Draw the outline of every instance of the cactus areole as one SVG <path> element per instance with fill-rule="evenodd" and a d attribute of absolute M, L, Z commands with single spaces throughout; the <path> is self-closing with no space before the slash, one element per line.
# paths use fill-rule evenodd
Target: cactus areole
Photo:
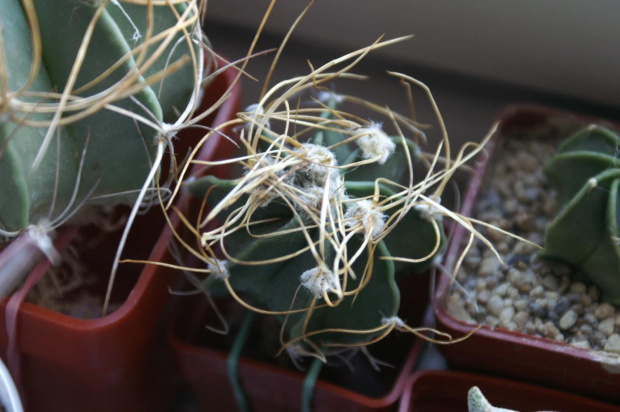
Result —
<path fill-rule="evenodd" d="M 620 188 L 620 162 L 618 158 L 620 147 L 620 137 L 615 133 L 605 128 L 593 125 L 576 133 L 565 140 L 559 148 L 557 153 L 544 168 L 544 173 L 557 192 L 561 208 L 559 214 L 546 228 L 543 257 L 568 262 L 586 275 L 601 288 L 605 298 L 614 305 L 620 304 L 620 241 L 618 224 L 620 216 L 620 205 L 618 197 Z"/>
<path fill-rule="evenodd" d="M 188 105 L 195 87 L 193 64 L 183 64 L 196 52 L 178 25 L 188 21 L 185 5 L 178 1 L 155 5 L 126 3 L 120 1 L 40 0 L 0 0 L 0 173 L 2 180 L 0 195 L 0 228 L 5 236 L 46 220 L 61 221 L 86 200 L 99 205 L 112 205 L 131 202 L 145 181 L 151 167 L 155 144 L 161 132 L 154 127 L 172 123 Z M 193 27 L 188 23 L 185 28 L 190 34 Z"/>
<path fill-rule="evenodd" d="M 428 213 L 428 206 L 410 182 L 410 167 L 420 154 L 413 141 L 403 137 L 388 137 L 378 124 L 346 128 L 336 114 L 336 99 L 329 102 L 330 109 L 317 110 L 314 115 L 300 115 L 299 125 L 316 122 L 305 139 L 289 139 L 265 129 L 258 139 L 247 142 L 248 152 L 244 158 L 245 173 L 235 180 L 223 180 L 210 176 L 188 183 L 193 193 L 207 199 L 211 212 L 223 224 L 220 228 L 202 233 L 202 241 L 205 251 L 220 247 L 223 256 L 209 265 L 213 272 L 205 281 L 213 293 L 225 293 L 224 282 L 228 290 L 254 310 L 278 316 L 282 322 L 282 345 L 322 354 L 332 347 L 365 345 L 383 337 L 404 322 L 397 317 L 401 296 L 396 280 L 402 276 L 427 270 L 443 247 L 444 237 L 440 218 Z"/>

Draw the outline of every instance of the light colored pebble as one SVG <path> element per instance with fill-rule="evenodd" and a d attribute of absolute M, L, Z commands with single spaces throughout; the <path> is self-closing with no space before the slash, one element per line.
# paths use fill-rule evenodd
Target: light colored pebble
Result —
<path fill-rule="evenodd" d="M 497 317 L 490 315 L 488 315 L 485 319 L 485 323 L 491 327 L 497 327 L 499 323 L 499 319 Z"/>
<path fill-rule="evenodd" d="M 529 319 L 529 315 L 528 313 L 523 311 L 518 311 L 514 316 L 513 320 L 516 325 L 521 329 L 525 326 Z"/>
<path fill-rule="evenodd" d="M 504 307 L 504 302 L 502 298 L 498 295 L 493 295 L 489 300 L 487 304 L 487 309 L 490 314 L 496 317 L 500 316 Z"/>
<path fill-rule="evenodd" d="M 507 307 L 502 310 L 502 311 L 499 317 L 499 322 L 500 326 L 504 328 L 508 328 L 510 323 L 512 323 L 513 319 L 515 315 L 515 311 L 513 307 Z"/>
<path fill-rule="evenodd" d="M 568 310 L 560 319 L 559 324 L 560 329 L 565 330 L 572 328 L 575 324 L 578 318 L 578 316 L 576 312 L 572 310 Z"/>
<path fill-rule="evenodd" d="M 476 299 L 479 304 L 484 305 L 486 306 L 491 296 L 491 294 L 489 290 L 483 290 L 476 294 Z"/>
<path fill-rule="evenodd" d="M 585 340 L 580 340 L 572 342 L 571 341 L 571 345 L 577 348 L 589 350 L 591 349 L 591 345 L 590 345 L 589 341 Z"/>
<path fill-rule="evenodd" d="M 497 295 L 503 297 L 505 296 L 508 290 L 509 284 L 507 283 L 502 283 L 493 291 L 495 295 Z"/>
<path fill-rule="evenodd" d="M 516 300 L 514 304 L 516 310 L 524 312 L 530 311 L 529 310 L 530 305 L 528 300 L 526 299 L 518 299 L 520 300 Z"/>
<path fill-rule="evenodd" d="M 468 323 L 473 321 L 471 316 L 464 306 L 461 297 L 455 293 L 450 296 L 447 303 L 447 308 L 450 314 L 456 319 Z"/>
<path fill-rule="evenodd" d="M 547 338 L 554 339 L 560 332 L 558 328 L 550 321 L 548 321 L 544 323 L 543 328 L 543 336 Z"/>
<path fill-rule="evenodd" d="M 483 276 L 488 276 L 499 272 L 501 265 L 500 261 L 494 256 L 490 256 L 483 259 L 481 263 L 478 271 L 478 275 Z"/>
<path fill-rule="evenodd" d="M 613 318 L 610 318 L 603 320 L 599 323 L 598 328 L 598 330 L 604 334 L 605 336 L 609 337 L 613 334 L 615 325 L 615 319 Z"/>
<path fill-rule="evenodd" d="M 528 320 L 525 325 L 524 329 L 526 333 L 533 335 L 536 334 L 537 330 L 536 328 L 536 324 L 530 320 Z"/>
<path fill-rule="evenodd" d="M 544 289 L 542 285 L 537 285 L 539 286 L 535 286 L 530 292 L 529 295 L 534 298 L 539 298 L 543 296 L 544 294 Z"/>
<path fill-rule="evenodd" d="M 619 354 L 620 354 L 620 335 L 618 334 L 612 334 L 608 339 L 604 346 L 604 350 Z"/>

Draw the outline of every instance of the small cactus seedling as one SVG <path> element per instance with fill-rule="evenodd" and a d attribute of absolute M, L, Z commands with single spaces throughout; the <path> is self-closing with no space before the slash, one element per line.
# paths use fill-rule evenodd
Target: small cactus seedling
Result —
<path fill-rule="evenodd" d="M 618 197 L 620 186 L 620 163 L 618 156 L 620 145 L 620 138 L 616 133 L 599 126 L 590 126 L 567 138 L 560 146 L 557 153 L 544 168 L 544 172 L 550 183 L 558 191 L 558 198 L 561 208 L 557 217 L 548 225 L 545 235 L 545 248 L 541 255 L 546 258 L 562 260 L 569 263 L 584 273 L 601 288 L 606 299 L 613 304 L 620 304 L 620 240 L 618 227 L 620 206 Z"/>
<path fill-rule="evenodd" d="M 468 411 L 471 412 L 517 412 L 511 409 L 507 409 L 493 406 L 486 398 L 478 387 L 474 386 L 468 392 Z"/>
<path fill-rule="evenodd" d="M 414 331 L 397 316 L 401 297 L 396 279 L 412 272 L 421 272 L 433 266 L 444 245 L 443 216 L 456 217 L 463 225 L 472 226 L 440 204 L 441 194 L 455 169 L 472 157 L 479 147 L 466 154 L 464 149 L 451 161 L 447 136 L 442 145 L 447 154 L 442 170 L 436 170 L 442 144 L 435 155 L 424 154 L 412 138 L 423 141 L 424 135 L 414 121 L 366 101 L 322 91 L 310 106 L 287 102 L 301 92 L 343 74 L 325 72 L 337 63 L 366 53 L 369 49 L 364 50 L 328 64 L 303 77 L 291 79 L 274 86 L 257 105 L 240 114 L 242 155 L 229 161 L 241 164 L 246 171 L 236 179 L 224 180 L 209 176 L 186 183 L 195 195 L 205 199 L 210 209 L 193 230 L 201 242 L 201 253 L 210 273 L 204 283 L 211 293 L 229 293 L 244 306 L 256 312 L 279 316 L 282 325 L 281 338 L 283 348 L 321 357 L 332 348 L 363 346 L 383 338 L 394 329 Z M 379 123 L 365 121 L 340 109 L 341 104 L 361 104 L 387 119 L 396 129 L 395 136 L 388 136 Z M 421 179 L 414 180 L 413 164 L 417 161 L 426 167 Z M 392 73 L 403 81 L 420 85 L 415 79 Z"/>

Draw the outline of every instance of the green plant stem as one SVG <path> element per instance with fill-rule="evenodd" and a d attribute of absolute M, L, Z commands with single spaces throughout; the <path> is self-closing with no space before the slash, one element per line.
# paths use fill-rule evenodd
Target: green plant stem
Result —
<path fill-rule="evenodd" d="M 227 366 L 229 378 L 237 404 L 239 410 L 243 412 L 249 412 L 250 410 L 248 401 L 240 380 L 238 371 L 239 361 L 243 348 L 247 340 L 255 314 L 253 311 L 249 311 L 243 321 L 240 329 L 234 341 L 229 355 L 227 359 Z"/>
<path fill-rule="evenodd" d="M 302 412 L 312 412 L 312 403 L 314 396 L 314 391 L 316 386 L 316 382 L 323 365 L 323 361 L 319 358 L 315 358 L 308 371 L 304 380 L 302 398 Z"/>

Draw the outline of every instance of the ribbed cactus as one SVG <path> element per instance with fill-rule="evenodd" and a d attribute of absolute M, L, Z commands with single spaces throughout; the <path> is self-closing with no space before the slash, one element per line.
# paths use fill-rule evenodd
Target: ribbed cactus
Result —
<path fill-rule="evenodd" d="M 620 147 L 620 138 L 616 133 L 599 126 L 589 126 L 573 135 L 563 142 L 557 153 L 544 168 L 544 172 L 552 186 L 557 190 L 561 208 L 559 214 L 548 226 L 546 230 L 543 257 L 562 260 L 571 264 L 591 278 L 601 289 L 607 300 L 613 304 L 620 304 L 620 240 L 618 227 L 620 208 L 618 197 L 620 186 L 620 162 L 618 158 Z"/>
<path fill-rule="evenodd" d="M 192 193 L 206 199 L 211 210 L 206 220 L 218 219 L 222 227 L 204 231 L 201 242 L 209 253 L 218 246 L 225 258 L 210 261 L 209 268 L 214 272 L 205 282 L 213 293 L 223 292 L 224 285 L 252 310 L 280 316 L 283 329 L 283 344 L 319 353 L 333 346 L 363 345 L 384 336 L 402 323 L 397 317 L 401 296 L 396 280 L 401 276 L 428 269 L 442 248 L 444 240 L 441 218 L 433 213 L 432 203 L 421 197 L 427 187 L 410 182 L 411 163 L 418 159 L 420 152 L 415 142 L 401 136 L 388 137 L 378 123 L 357 124 L 336 109 L 339 98 L 332 95 L 326 108 L 308 108 L 287 114 L 290 128 L 298 127 L 299 136 L 310 136 L 303 139 L 279 134 L 261 126 L 252 125 L 245 135 L 254 136 L 244 143 L 247 152 L 239 158 L 247 171 L 235 180 L 223 180 L 210 176 L 188 183 Z M 258 110 L 247 114 L 254 122 L 262 118 Z M 272 119 L 287 118 L 283 115 L 272 114 Z M 393 259 L 406 258 L 407 262 Z"/>
<path fill-rule="evenodd" d="M 146 180 L 152 165 L 157 138 L 168 123 L 173 123 L 188 106 L 196 85 L 194 65 L 188 63 L 191 56 L 200 57 L 189 39 L 197 20 L 195 5 L 189 11 L 183 2 L 140 2 L 61 0 L 0 0 L 0 177 L 0 228 L 5 236 L 13 236 L 31 224 L 39 224 L 48 219 L 60 222 L 86 198 L 100 206 L 132 202 Z"/>

